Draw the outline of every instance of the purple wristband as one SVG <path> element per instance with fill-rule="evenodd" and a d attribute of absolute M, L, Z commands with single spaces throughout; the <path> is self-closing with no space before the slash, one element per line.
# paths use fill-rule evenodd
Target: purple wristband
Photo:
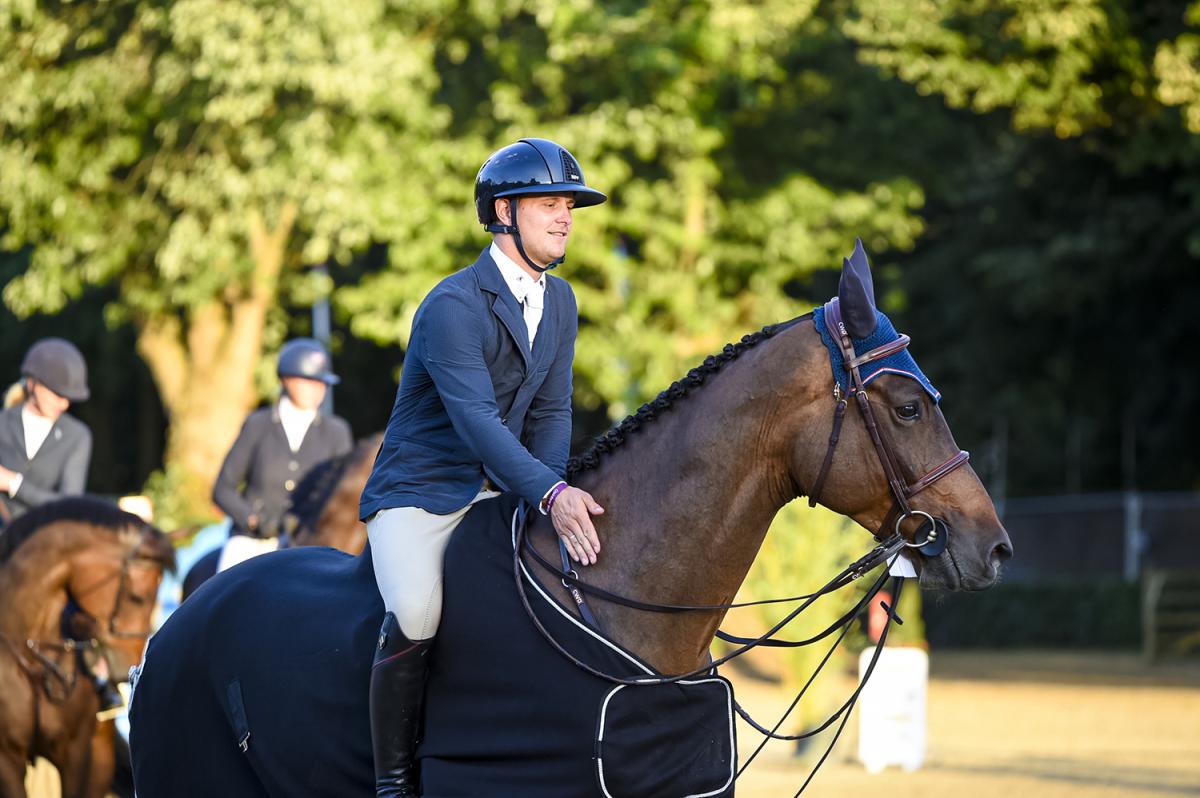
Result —
<path fill-rule="evenodd" d="M 551 491 L 546 501 L 546 512 L 549 513 L 552 508 L 553 504 L 560 493 L 568 487 L 567 482 L 559 482 Z"/>

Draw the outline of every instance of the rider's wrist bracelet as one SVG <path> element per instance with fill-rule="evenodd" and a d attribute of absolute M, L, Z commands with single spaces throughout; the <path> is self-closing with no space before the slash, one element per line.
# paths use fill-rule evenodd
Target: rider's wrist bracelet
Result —
<path fill-rule="evenodd" d="M 545 501 L 545 509 L 548 514 L 551 509 L 554 502 L 558 496 L 567 486 L 567 482 L 559 482 L 550 492 Z"/>

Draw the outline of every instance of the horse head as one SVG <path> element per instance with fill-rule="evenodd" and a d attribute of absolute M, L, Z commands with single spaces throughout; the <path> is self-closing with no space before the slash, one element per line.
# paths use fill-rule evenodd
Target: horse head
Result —
<path fill-rule="evenodd" d="M 71 609 L 67 627 L 73 637 L 97 641 L 114 680 L 123 680 L 131 667 L 140 661 L 149 634 L 158 590 L 165 572 L 175 568 L 174 549 L 168 538 L 157 528 L 128 513 L 118 511 L 122 516 L 113 519 L 116 525 L 96 526 L 95 530 L 105 529 L 105 534 L 96 534 L 88 545 L 73 547 L 66 559 L 69 569 L 66 587 Z"/>
<path fill-rule="evenodd" d="M 999 579 L 1002 563 L 1012 555 L 1012 545 L 980 480 L 956 444 L 940 407 L 940 395 L 907 352 L 907 337 L 897 333 L 886 316 L 876 308 L 870 267 L 860 240 L 851 258 L 844 259 L 837 299 L 814 313 L 814 323 L 828 352 L 833 374 L 832 398 L 825 403 L 826 420 L 796 439 L 791 468 L 796 484 L 805 487 L 811 499 L 853 519 L 883 540 L 898 531 L 910 542 L 903 555 L 911 560 L 924 587 L 975 590 L 987 588 Z"/>

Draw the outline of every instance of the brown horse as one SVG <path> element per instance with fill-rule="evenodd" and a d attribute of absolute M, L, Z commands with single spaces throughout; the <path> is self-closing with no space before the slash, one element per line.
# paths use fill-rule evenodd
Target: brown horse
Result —
<path fill-rule="evenodd" d="M 141 659 L 163 571 L 174 567 L 174 551 L 165 535 L 139 518 L 101 500 L 80 497 L 57 501 L 33 509 L 0 531 L 0 704 L 0 793 L 7 798 L 23 797 L 26 763 L 41 755 L 60 770 L 63 798 L 85 798 L 105 795 L 113 774 L 111 763 L 93 762 L 92 746 L 99 703 L 91 668 L 102 659 L 112 677 L 120 678 Z"/>
<path fill-rule="evenodd" d="M 369 475 L 382 441 L 382 433 L 377 433 L 359 441 L 351 452 L 317 467 L 296 486 L 290 513 L 297 525 L 292 535 L 292 546 L 328 546 L 356 556 L 362 551 L 367 541 L 366 526 L 359 519 L 359 497 Z"/>
<path fill-rule="evenodd" d="M 920 382 L 892 370 L 864 384 L 855 373 L 851 395 L 834 390 L 831 355 L 810 315 L 757 332 L 710 358 L 609 434 L 569 467 L 571 482 L 589 491 L 608 512 L 595 520 L 604 546 L 598 563 L 582 575 L 594 585 L 643 602 L 714 606 L 732 601 L 780 507 L 804 494 L 851 518 L 882 539 L 898 530 L 914 545 L 930 533 L 920 518 L 935 519 L 945 549 L 906 550 L 924 588 L 978 591 L 995 583 L 1012 546 L 985 490 L 955 443 L 935 398 Z M 225 574 L 225 588 L 184 604 L 152 642 L 130 715 L 136 784 L 147 795 L 373 795 L 366 703 L 371 644 L 382 615 L 368 550 L 358 558 L 304 549 L 267 555 L 261 563 Z M 427 795 L 465 794 L 452 785 L 486 772 L 494 794 L 535 796 L 595 795 L 591 705 L 579 724 L 546 694 L 571 667 L 552 653 L 541 663 L 554 674 L 512 668 L 513 659 L 545 644 L 522 621 L 494 613 L 518 613 L 509 550 L 506 580 L 504 552 L 486 548 L 488 580 L 457 580 L 449 565 L 483 560 L 469 538 L 508 541 L 507 524 L 499 535 L 478 527 L 455 537 L 447 553 L 446 609 L 429 690 L 426 739 L 420 753 Z M 704 669 L 723 610 L 663 615 L 595 600 L 591 605 L 609 636 L 663 675 Z M 843 271 L 839 308 L 847 323 L 844 347 L 871 341 L 876 315 L 868 274 Z M 528 537 L 548 561 L 559 555 L 547 520 L 535 515 Z M 880 360 L 900 351 L 908 340 L 898 336 L 871 353 Z M 562 612 L 579 615 L 563 590 L 549 589 Z M 501 510 L 483 503 L 467 518 L 493 518 Z M 503 690 L 481 691 L 482 680 L 502 680 Z M 554 575 L 541 568 L 542 584 L 555 585 Z M 534 762 L 537 784 L 527 775 Z"/>

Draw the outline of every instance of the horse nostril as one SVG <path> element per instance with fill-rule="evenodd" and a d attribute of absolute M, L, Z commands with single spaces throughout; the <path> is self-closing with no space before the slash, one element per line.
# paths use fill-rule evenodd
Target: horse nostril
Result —
<path fill-rule="evenodd" d="M 992 555 L 997 561 L 1002 562 L 1011 559 L 1013 554 L 1013 550 L 1010 542 L 1006 540 L 997 544 L 992 551 Z"/>

